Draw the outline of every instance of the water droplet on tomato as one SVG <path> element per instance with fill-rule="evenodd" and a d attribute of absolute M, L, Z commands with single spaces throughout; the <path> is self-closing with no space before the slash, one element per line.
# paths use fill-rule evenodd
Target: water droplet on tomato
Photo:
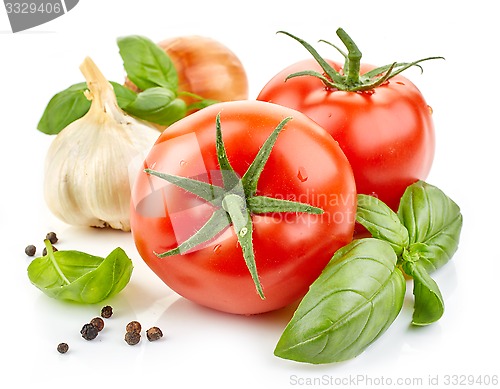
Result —
<path fill-rule="evenodd" d="M 183 167 L 187 165 L 187 161 L 183 160 L 181 160 L 179 164 L 182 168 Z"/>
<path fill-rule="evenodd" d="M 301 182 L 303 182 L 307 181 L 308 177 L 308 174 L 305 168 L 303 167 L 299 167 L 297 176 Z"/>
<path fill-rule="evenodd" d="M 405 83 L 404 82 L 398 81 L 397 80 L 396 84 L 403 85 L 404 87 Z"/>
<path fill-rule="evenodd" d="M 218 253 L 221 251 L 221 245 L 219 244 L 215 245 L 213 248 L 213 252 L 217 254 Z"/>
<path fill-rule="evenodd" d="M 432 115 L 433 114 L 433 110 L 431 106 L 427 105 L 429 106 L 427 106 L 430 114 Z"/>
<path fill-rule="evenodd" d="M 149 169 L 154 169 L 156 165 L 157 162 L 156 161 L 152 163 L 149 167 Z"/>

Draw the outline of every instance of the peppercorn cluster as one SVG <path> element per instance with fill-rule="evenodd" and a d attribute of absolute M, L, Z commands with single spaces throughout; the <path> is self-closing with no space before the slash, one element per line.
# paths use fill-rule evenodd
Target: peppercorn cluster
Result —
<path fill-rule="evenodd" d="M 102 307 L 100 317 L 95 317 L 87 323 L 83 325 L 80 331 L 81 336 L 86 340 L 90 341 L 96 338 L 100 332 L 104 329 L 105 323 L 103 319 L 109 319 L 113 314 L 113 309 L 110 305 Z M 135 345 L 139 343 L 141 339 L 141 335 L 142 327 L 139 321 L 134 320 L 126 324 L 124 340 L 129 345 Z M 154 326 L 148 329 L 146 332 L 147 339 L 152 342 L 158 340 L 163 337 L 163 334 L 159 327 Z M 57 351 L 62 354 L 66 353 L 69 349 L 68 343 L 62 343 L 58 344 Z"/>
<path fill-rule="evenodd" d="M 142 327 L 140 323 L 136 321 L 132 321 L 127 324 L 126 328 L 126 332 L 124 338 L 125 342 L 130 345 L 135 345 L 139 343 L 141 339 L 141 333 Z M 155 341 L 160 339 L 163 335 L 162 331 L 157 327 L 150 327 L 146 332 L 147 339 L 150 341 Z"/>

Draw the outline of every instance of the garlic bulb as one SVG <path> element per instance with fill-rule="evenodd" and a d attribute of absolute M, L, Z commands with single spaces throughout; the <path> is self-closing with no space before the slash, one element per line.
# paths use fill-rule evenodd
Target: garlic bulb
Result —
<path fill-rule="evenodd" d="M 91 59 L 87 57 L 80 68 L 86 79 L 88 88 L 87 98 L 91 99 L 91 107 L 86 115 L 70 124 L 58 134 L 48 149 L 45 165 L 44 194 L 48 207 L 58 218 L 71 225 L 102 227 L 110 227 L 126 231 L 130 231 L 130 192 L 129 167 L 137 155 L 146 155 L 160 134 L 157 130 L 147 124 L 127 115 L 118 107 L 113 88 Z"/>

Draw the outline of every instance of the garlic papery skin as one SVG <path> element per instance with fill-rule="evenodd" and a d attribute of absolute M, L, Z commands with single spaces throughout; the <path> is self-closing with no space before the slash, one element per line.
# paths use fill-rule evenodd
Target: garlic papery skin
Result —
<path fill-rule="evenodd" d="M 80 68 L 86 79 L 88 88 L 87 96 L 91 101 L 91 106 L 86 115 L 70 124 L 57 135 L 48 150 L 45 162 L 44 194 L 47 205 L 53 214 L 63 221 L 71 225 L 99 227 L 109 227 L 130 232 L 130 189 L 129 166 L 136 156 L 147 154 L 161 133 L 157 129 L 126 114 L 118 106 L 113 88 L 91 59 L 87 57 Z"/>

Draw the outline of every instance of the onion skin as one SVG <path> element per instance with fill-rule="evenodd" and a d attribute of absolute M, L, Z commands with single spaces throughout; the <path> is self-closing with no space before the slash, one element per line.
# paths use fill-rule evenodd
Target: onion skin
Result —
<path fill-rule="evenodd" d="M 194 94 L 206 99 L 221 101 L 248 100 L 248 81 L 246 72 L 241 62 L 233 52 L 221 43 L 211 38 L 196 35 L 188 36 L 175 37 L 163 40 L 157 44 L 165 51 L 172 61 L 178 73 L 178 90 L 179 96 L 189 105 L 197 100 L 181 93 L 186 92 Z M 137 92 L 137 88 L 128 78 L 124 85 Z"/>

